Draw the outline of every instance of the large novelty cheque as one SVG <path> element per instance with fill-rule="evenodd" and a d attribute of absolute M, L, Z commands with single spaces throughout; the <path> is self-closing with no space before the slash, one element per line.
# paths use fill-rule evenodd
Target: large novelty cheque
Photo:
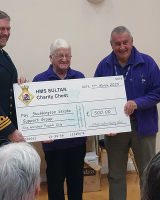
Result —
<path fill-rule="evenodd" d="M 18 128 L 28 142 L 32 142 L 53 139 L 60 139 L 104 134 L 126 132 L 131 131 L 130 122 L 129 117 L 124 114 L 124 106 L 127 102 L 123 76 L 114 76 L 112 77 L 90 78 L 53 81 L 37 82 L 30 82 L 22 85 L 14 84 L 14 91 L 18 124 Z"/>

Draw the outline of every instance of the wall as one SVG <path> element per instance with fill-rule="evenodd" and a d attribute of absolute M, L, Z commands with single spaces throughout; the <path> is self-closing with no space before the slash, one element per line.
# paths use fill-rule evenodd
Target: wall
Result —
<path fill-rule="evenodd" d="M 97 65 L 100 61 L 103 58 L 111 52 L 111 48 L 109 43 L 110 33 L 113 28 L 119 25 L 123 25 L 129 28 L 134 38 L 134 44 L 140 52 L 144 52 L 152 56 L 160 67 L 160 58 L 159 54 L 160 50 L 160 28 L 159 24 L 160 14 L 159 10 L 160 4 L 159 0 L 109 0 L 105 0 L 102 2 L 97 4 L 93 4 L 86 0 L 13 0 L 0 0 L 1 9 L 8 13 L 12 17 L 11 24 L 12 27 L 11 36 L 4 50 L 8 51 L 18 70 L 19 76 L 26 76 L 31 82 L 35 75 L 47 69 L 50 63 L 49 60 L 49 51 L 50 45 L 56 38 L 64 38 L 69 42 L 72 48 L 72 62 L 71 67 L 84 73 L 86 77 L 93 77 Z M 35 143 L 41 155 L 44 162 L 43 152 L 42 152 L 40 143 Z M 160 137 L 158 134 L 157 141 L 157 151 L 160 151 Z M 43 173 L 45 170 L 45 166 L 43 163 L 42 168 Z"/>

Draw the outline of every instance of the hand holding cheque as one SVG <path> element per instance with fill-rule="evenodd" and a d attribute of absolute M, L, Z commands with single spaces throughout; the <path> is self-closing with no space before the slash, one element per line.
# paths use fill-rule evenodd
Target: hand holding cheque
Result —
<path fill-rule="evenodd" d="M 134 111 L 136 108 L 137 110 L 137 103 L 136 105 L 135 101 L 131 100 L 132 101 L 127 101 L 126 105 L 125 103 L 124 111 L 127 116 L 131 115 Z M 110 136 L 114 136 L 118 134 L 116 133 L 110 133 L 106 135 Z"/>

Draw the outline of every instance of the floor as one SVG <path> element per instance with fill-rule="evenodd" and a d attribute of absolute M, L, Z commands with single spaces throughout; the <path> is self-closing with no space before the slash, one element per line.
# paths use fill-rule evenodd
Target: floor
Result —
<path fill-rule="evenodd" d="M 129 171 L 126 176 L 127 180 L 127 200 L 139 200 L 140 198 L 139 180 L 139 178 L 136 172 L 134 171 Z M 83 200 L 109 200 L 109 193 L 108 195 L 109 187 L 108 182 L 106 174 L 104 175 L 102 175 L 101 178 L 100 183 L 101 181 L 101 191 L 91 192 L 87 192 L 83 193 Z M 46 183 L 42 183 L 41 186 L 41 191 L 39 195 L 37 196 L 37 200 L 48 200 L 47 193 L 47 185 Z M 65 195 L 65 200 L 68 200 L 67 195 Z"/>

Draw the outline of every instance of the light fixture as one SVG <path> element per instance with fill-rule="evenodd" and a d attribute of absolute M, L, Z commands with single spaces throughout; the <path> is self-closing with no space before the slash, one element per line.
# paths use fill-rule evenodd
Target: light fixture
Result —
<path fill-rule="evenodd" d="M 102 2 L 104 0 L 88 0 L 89 2 L 96 3 Z"/>

